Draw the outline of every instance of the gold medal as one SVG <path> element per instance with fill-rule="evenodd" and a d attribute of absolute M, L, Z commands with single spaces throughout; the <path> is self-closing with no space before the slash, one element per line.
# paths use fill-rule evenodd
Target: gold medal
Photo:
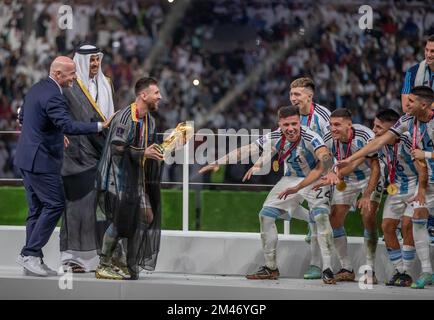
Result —
<path fill-rule="evenodd" d="M 398 188 L 396 184 L 392 183 L 387 186 L 387 191 L 389 195 L 394 195 L 398 192 Z"/>
<path fill-rule="evenodd" d="M 276 159 L 275 161 L 273 161 L 272 167 L 274 172 L 278 172 L 279 170 L 279 163 Z"/>
<path fill-rule="evenodd" d="M 340 181 L 340 182 L 336 184 L 336 188 L 337 190 L 342 192 L 343 191 L 346 189 L 347 185 L 345 181 Z"/>

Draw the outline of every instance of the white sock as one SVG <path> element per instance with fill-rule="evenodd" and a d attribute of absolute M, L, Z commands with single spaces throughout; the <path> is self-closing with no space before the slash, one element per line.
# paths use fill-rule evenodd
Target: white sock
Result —
<path fill-rule="evenodd" d="M 388 256 L 389 254 L 389 259 L 393 265 L 396 270 L 401 273 L 405 270 L 404 267 L 403 262 L 401 249 L 397 249 L 387 248 Z"/>
<path fill-rule="evenodd" d="M 269 268 L 273 270 L 277 269 L 276 254 L 276 250 L 278 238 L 277 227 L 276 229 L 275 219 L 267 216 L 260 215 L 261 237 L 263 249 L 265 260 L 265 265 Z"/>
<path fill-rule="evenodd" d="M 415 258 L 416 252 L 415 246 L 403 245 L 402 249 L 403 263 L 403 268 L 408 274 L 411 269 L 412 269 Z"/>
<path fill-rule="evenodd" d="M 366 252 L 366 261 L 367 265 L 371 267 L 373 271 L 374 270 L 375 262 L 376 251 L 378 240 L 378 235 L 376 231 L 370 231 L 366 229 L 364 231 L 364 244 Z"/>
<path fill-rule="evenodd" d="M 335 249 L 335 244 L 333 240 L 333 230 L 331 226 L 328 214 L 319 214 L 314 217 L 316 222 L 318 235 L 318 242 L 321 252 L 323 268 L 321 269 L 325 270 L 329 268 L 332 270 L 331 261 L 331 257 L 332 253 Z"/>
<path fill-rule="evenodd" d="M 418 219 L 412 218 L 413 226 L 413 235 L 417 254 L 420 261 L 421 262 L 422 272 L 432 273 L 432 268 L 430 259 L 429 236 L 427 230 L 427 219 Z"/>
<path fill-rule="evenodd" d="M 344 227 L 342 227 L 337 229 L 333 229 L 334 242 L 342 268 L 352 271 L 353 270 L 351 264 L 350 259 L 347 252 L 347 238 L 346 236 Z"/>
<path fill-rule="evenodd" d="M 318 240 L 317 228 L 316 223 L 309 223 L 309 226 L 311 234 L 311 240 L 310 244 L 311 254 L 310 265 L 315 265 L 313 266 L 321 267 L 321 252 Z"/>

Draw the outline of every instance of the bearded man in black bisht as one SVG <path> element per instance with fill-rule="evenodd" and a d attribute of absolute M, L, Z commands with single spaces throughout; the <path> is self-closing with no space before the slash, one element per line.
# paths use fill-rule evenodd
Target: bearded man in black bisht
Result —
<path fill-rule="evenodd" d="M 97 186 L 99 206 L 104 213 L 109 225 L 105 232 L 99 253 L 100 261 L 96 271 L 96 277 L 102 279 L 138 279 L 141 268 L 153 271 L 155 267 L 160 246 L 161 224 L 160 191 L 161 163 L 163 156 L 155 147 L 156 137 L 155 121 L 150 112 L 157 110 L 161 96 L 157 81 L 151 78 L 143 78 L 138 80 L 135 86 L 136 101 L 120 111 L 113 117 L 97 175 Z M 116 247 L 119 241 L 123 242 L 123 247 L 126 252 L 126 262 L 127 268 L 119 268 L 113 260 Z"/>

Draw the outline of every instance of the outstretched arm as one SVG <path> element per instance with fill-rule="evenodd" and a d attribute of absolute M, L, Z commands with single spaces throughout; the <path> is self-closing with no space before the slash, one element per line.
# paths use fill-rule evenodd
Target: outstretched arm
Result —
<path fill-rule="evenodd" d="M 391 131 L 387 131 L 386 133 L 372 140 L 361 149 L 356 152 L 349 157 L 339 162 L 338 165 L 339 168 L 343 168 L 347 166 L 352 162 L 361 158 L 363 158 L 377 151 L 387 144 L 393 144 L 398 137 Z"/>
<path fill-rule="evenodd" d="M 279 199 L 286 198 L 288 195 L 293 194 L 317 181 L 323 174 L 329 173 L 333 166 L 333 159 L 331 154 L 329 150 L 325 146 L 317 149 L 315 154 L 319 161 L 316 167 L 312 170 L 309 173 L 299 184 L 294 187 L 288 188 L 278 195 Z"/>
<path fill-rule="evenodd" d="M 198 173 L 202 174 L 212 170 L 212 171 L 216 172 L 219 168 L 220 164 L 236 163 L 243 160 L 251 155 L 256 157 L 259 153 L 259 147 L 254 143 L 235 149 L 224 156 L 209 164 L 200 169 Z"/>
<path fill-rule="evenodd" d="M 367 159 L 365 158 L 360 158 L 356 160 L 351 162 L 348 166 L 344 167 L 345 168 L 338 169 L 338 176 L 341 180 L 344 176 L 346 176 L 350 174 L 360 165 Z"/>

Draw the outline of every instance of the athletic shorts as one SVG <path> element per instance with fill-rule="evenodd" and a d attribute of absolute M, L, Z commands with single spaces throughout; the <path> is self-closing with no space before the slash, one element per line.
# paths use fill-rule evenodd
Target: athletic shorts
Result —
<path fill-rule="evenodd" d="M 363 191 L 367 187 L 368 180 L 366 179 L 358 181 L 356 180 L 345 181 L 347 185 L 345 190 L 339 191 L 334 187 L 332 202 L 331 201 L 332 205 L 347 205 L 352 206 L 356 201 L 358 197 Z"/>
<path fill-rule="evenodd" d="M 393 219 L 400 220 L 402 216 L 411 217 L 413 216 L 413 209 L 414 211 L 413 205 L 410 201 L 415 195 L 417 192 L 417 182 L 409 184 L 408 192 L 403 194 L 398 193 L 394 195 L 388 195 L 385 202 L 383 212 L 383 219 L 388 218 Z"/>
<path fill-rule="evenodd" d="M 312 190 L 312 185 L 305 188 L 292 195 L 288 195 L 285 200 L 277 198 L 279 194 L 289 187 L 295 186 L 305 178 L 295 177 L 291 177 L 283 176 L 273 188 L 268 195 L 262 207 L 273 207 L 283 210 L 281 219 L 288 219 L 289 217 L 287 213 L 292 211 L 302 204 L 304 200 L 306 200 L 310 210 L 317 208 L 321 208 L 326 209 L 329 214 L 330 212 L 330 203 L 331 189 L 329 185 L 321 188 L 316 191 Z"/>

